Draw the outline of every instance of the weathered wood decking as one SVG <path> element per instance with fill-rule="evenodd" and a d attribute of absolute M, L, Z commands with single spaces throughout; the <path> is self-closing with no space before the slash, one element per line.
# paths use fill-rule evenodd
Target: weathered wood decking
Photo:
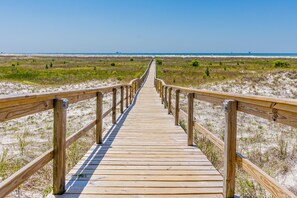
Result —
<path fill-rule="evenodd" d="M 118 118 L 117 123 L 105 134 L 104 145 L 94 145 L 74 168 L 70 172 L 67 176 L 66 193 L 55 197 L 222 197 L 223 187 L 222 177 L 205 156 L 196 146 L 187 146 L 187 136 L 181 127 L 174 124 L 174 119 L 160 103 L 160 99 L 154 88 L 154 83 L 155 65 L 150 68 L 150 73 L 146 82 L 142 88 L 138 93 L 132 105 Z"/>

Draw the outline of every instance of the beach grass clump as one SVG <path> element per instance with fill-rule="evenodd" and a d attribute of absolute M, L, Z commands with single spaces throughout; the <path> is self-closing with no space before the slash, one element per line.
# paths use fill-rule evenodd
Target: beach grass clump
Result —
<path fill-rule="evenodd" d="M 279 68 L 285 68 L 290 66 L 290 63 L 287 61 L 281 60 L 277 60 L 273 62 L 274 67 Z"/>
<path fill-rule="evenodd" d="M 198 67 L 199 65 L 198 59 L 197 61 L 196 59 L 191 61 L 191 65 L 194 67 Z"/>
<path fill-rule="evenodd" d="M 156 64 L 158 65 L 162 65 L 163 61 L 161 59 L 157 58 L 158 59 L 154 59 L 156 60 Z"/>

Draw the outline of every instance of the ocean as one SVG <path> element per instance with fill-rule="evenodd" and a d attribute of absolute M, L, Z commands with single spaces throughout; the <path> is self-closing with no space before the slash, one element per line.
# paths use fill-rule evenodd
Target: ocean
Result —
<path fill-rule="evenodd" d="M 118 56 L 129 57 L 133 56 L 150 57 L 264 57 L 270 57 L 297 58 L 297 53 L 250 53 L 252 52 L 246 53 L 133 53 L 117 52 L 115 53 L 1 53 L 0 56 L 9 56 L 13 55 L 20 56 L 80 56 L 84 57 L 107 56 Z"/>

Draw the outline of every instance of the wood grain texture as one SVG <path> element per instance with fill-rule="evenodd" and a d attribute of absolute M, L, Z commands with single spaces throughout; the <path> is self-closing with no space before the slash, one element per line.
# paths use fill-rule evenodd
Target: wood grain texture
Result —
<path fill-rule="evenodd" d="M 176 90 L 175 96 L 176 94 L 175 103 L 175 125 L 178 125 L 179 121 L 179 113 L 180 109 L 179 105 L 180 95 L 180 90 Z"/>
<path fill-rule="evenodd" d="M 112 124 L 115 124 L 116 122 L 116 108 L 117 104 L 116 106 L 117 102 L 116 103 L 117 99 L 117 89 L 113 89 L 112 100 Z"/>
<path fill-rule="evenodd" d="M 68 101 L 65 99 L 55 99 L 54 104 L 54 123 L 53 144 L 53 194 L 63 194 L 65 190 L 65 168 L 66 168 L 65 164 L 66 156 L 66 110 L 68 106 Z"/>
<path fill-rule="evenodd" d="M 193 144 L 193 134 L 194 118 L 194 93 L 188 93 L 187 98 L 188 96 L 188 115 L 187 122 L 188 120 L 187 128 L 188 144 L 188 146 L 192 146 Z"/>
<path fill-rule="evenodd" d="M 237 102 L 232 100 L 227 100 L 224 102 L 225 120 L 225 125 L 224 146 L 224 192 L 223 190 L 224 197 L 230 198 L 234 197 L 235 193 L 235 182 L 236 160 L 236 148 L 237 126 Z"/>
<path fill-rule="evenodd" d="M 46 152 L 26 165 L 2 182 L 0 184 L 0 197 L 4 197 L 14 190 L 16 188 L 25 181 L 32 175 L 42 168 L 49 162 L 53 159 L 53 149 L 51 149 Z"/>
<path fill-rule="evenodd" d="M 96 143 L 98 144 L 102 144 L 102 133 L 103 127 L 102 129 L 103 123 L 103 105 L 102 107 L 103 101 L 103 94 L 100 92 L 97 93 L 96 108 Z"/>

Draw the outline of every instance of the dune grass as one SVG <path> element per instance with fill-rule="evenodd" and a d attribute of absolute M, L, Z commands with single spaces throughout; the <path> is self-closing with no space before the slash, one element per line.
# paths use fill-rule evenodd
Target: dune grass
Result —
<path fill-rule="evenodd" d="M 158 58 L 161 60 L 161 64 L 158 64 L 157 71 L 157 76 L 163 79 L 168 84 L 173 84 L 183 86 L 192 86 L 196 87 L 202 84 L 213 82 L 217 82 L 221 81 L 234 79 L 242 76 L 246 76 L 263 73 L 267 73 L 282 70 L 297 70 L 297 59 L 288 59 L 256 58 L 236 58 L 232 57 L 224 58 L 217 58 L 205 57 L 203 58 Z M 280 61 L 287 63 L 285 67 L 278 67 L 275 63 Z"/>
<path fill-rule="evenodd" d="M 90 80 L 97 80 L 116 79 L 125 82 L 127 82 L 142 75 L 146 68 L 150 58 L 141 58 L 117 57 L 119 58 L 111 57 L 38 57 L 0 57 L 0 80 L 15 81 L 29 84 L 54 85 L 59 85 L 73 83 L 78 83 Z"/>

